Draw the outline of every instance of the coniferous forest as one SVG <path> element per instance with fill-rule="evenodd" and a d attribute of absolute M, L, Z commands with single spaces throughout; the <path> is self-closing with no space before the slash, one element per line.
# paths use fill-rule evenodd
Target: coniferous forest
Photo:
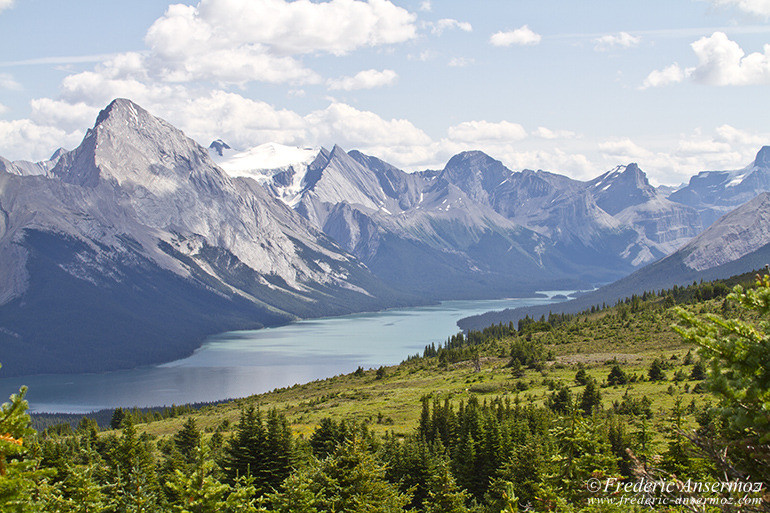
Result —
<path fill-rule="evenodd" d="M 350 374 L 224 404 L 175 408 L 165 413 L 115 409 L 108 426 L 86 416 L 63 423 L 38 421 L 39 431 L 32 429 L 22 388 L 0 411 L 0 512 L 321 512 L 678 511 L 765 511 L 769 508 L 770 449 L 770 276 L 743 275 L 733 279 L 645 293 L 611 305 L 599 305 L 579 314 L 545 316 L 451 337 L 394 367 L 357 370 Z"/>

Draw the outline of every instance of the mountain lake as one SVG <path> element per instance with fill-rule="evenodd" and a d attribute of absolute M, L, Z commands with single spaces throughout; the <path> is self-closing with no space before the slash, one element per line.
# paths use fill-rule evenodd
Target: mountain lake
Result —
<path fill-rule="evenodd" d="M 234 331 L 211 336 L 189 357 L 164 364 L 133 369 L 100 373 L 20 376 L 0 379 L 0 397 L 6 398 L 22 385 L 28 386 L 27 398 L 32 412 L 84 413 L 113 407 L 154 406 L 216 401 L 242 397 L 354 371 L 357 367 L 372 368 L 396 364 L 417 353 L 430 343 L 441 344 L 459 331 L 456 322 L 461 318 L 489 311 L 555 302 L 555 295 L 568 295 L 574 291 L 541 291 L 542 297 L 492 300 L 464 300 L 446 301 L 437 305 L 394 309 L 377 312 L 299 321 L 285 326 L 249 331 Z"/>

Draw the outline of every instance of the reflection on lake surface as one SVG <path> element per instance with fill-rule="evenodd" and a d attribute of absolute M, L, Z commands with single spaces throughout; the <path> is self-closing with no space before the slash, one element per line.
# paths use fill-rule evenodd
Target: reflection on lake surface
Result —
<path fill-rule="evenodd" d="M 433 306 L 416 307 L 301 321 L 285 326 L 252 331 L 229 332 L 209 337 L 201 348 L 188 358 L 157 366 L 95 374 L 41 375 L 0 379 L 0 397 L 6 398 L 23 384 L 29 387 L 28 398 L 32 411 L 83 413 L 104 408 L 140 406 L 155 406 L 214 401 L 245 396 L 353 371 L 360 365 L 365 368 L 396 364 L 432 343 L 442 343 L 458 330 L 456 323 L 461 318 L 493 310 L 547 303 L 547 298 L 449 301 Z M 549 297 L 565 291 L 543 292 Z"/>

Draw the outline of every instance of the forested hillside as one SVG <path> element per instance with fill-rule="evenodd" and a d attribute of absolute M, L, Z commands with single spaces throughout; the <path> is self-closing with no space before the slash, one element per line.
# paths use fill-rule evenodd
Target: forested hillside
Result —
<path fill-rule="evenodd" d="M 758 511 L 768 507 L 766 485 L 770 476 L 770 418 L 766 415 L 770 392 L 767 315 L 770 311 L 770 277 L 756 278 L 750 274 L 719 282 L 697 284 L 633 296 L 614 305 L 598 305 L 578 314 L 545 316 L 451 337 L 394 367 L 370 369 L 231 402 L 198 408 L 176 407 L 164 413 L 116 409 L 106 430 L 87 418 L 33 432 L 22 392 L 3 407 L 0 419 L 0 502 L 2 511 L 160 511 L 221 512 L 422 511 L 426 512 L 714 510 Z"/>

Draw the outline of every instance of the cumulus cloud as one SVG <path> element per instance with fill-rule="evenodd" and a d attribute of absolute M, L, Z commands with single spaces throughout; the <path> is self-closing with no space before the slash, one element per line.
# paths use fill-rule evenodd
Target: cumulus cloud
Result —
<path fill-rule="evenodd" d="M 369 147 L 373 144 L 393 147 L 427 145 L 431 143 L 430 137 L 424 132 L 405 119 L 395 119 L 387 120 L 372 112 L 359 110 L 349 105 L 335 102 L 325 109 L 312 112 L 303 118 L 314 135 L 315 140 L 328 144 L 337 143 L 349 148 L 358 147 Z"/>
<path fill-rule="evenodd" d="M 283 0 L 201 0 L 197 6 L 174 4 L 148 30 L 144 40 L 153 54 L 146 64 L 170 81 L 208 80 L 231 83 L 242 83 L 251 81 L 303 83 L 319 83 L 320 76 L 306 68 L 297 57 L 306 54 L 323 52 L 335 55 L 344 55 L 358 48 L 400 43 L 416 37 L 417 31 L 415 15 L 387 0 L 334 0 L 318 3 L 305 1 L 291 2 Z"/>
<path fill-rule="evenodd" d="M 770 0 L 710 0 L 711 3 L 717 6 L 734 6 L 749 14 L 767 18 L 770 17 Z"/>
<path fill-rule="evenodd" d="M 362 71 L 351 77 L 347 76 L 336 79 L 332 79 L 327 82 L 330 90 L 343 90 L 347 91 L 363 89 L 369 89 L 391 85 L 395 83 L 398 77 L 396 72 L 388 69 L 381 71 L 371 69 Z"/>
<path fill-rule="evenodd" d="M 422 11 L 429 12 L 432 10 L 431 1 L 429 0 L 423 0 L 420 4 L 420 10 Z"/>
<path fill-rule="evenodd" d="M 642 88 L 662 86 L 682 81 L 687 77 L 700 84 L 719 86 L 765 85 L 770 84 L 770 44 L 764 45 L 763 52 L 755 52 L 747 55 L 738 43 L 729 39 L 724 32 L 715 32 L 710 36 L 701 38 L 690 45 L 698 60 L 698 65 L 683 70 L 678 64 L 674 64 L 662 70 L 653 71 L 644 81 Z"/>
<path fill-rule="evenodd" d="M 22 88 L 21 84 L 14 79 L 12 75 L 5 73 L 0 73 L 0 89 L 13 90 L 21 90 Z"/>
<path fill-rule="evenodd" d="M 307 1 L 293 2 L 282 0 L 201 0 L 197 7 L 178 4 L 170 6 L 165 15 L 156 21 L 147 33 L 148 44 L 164 53 L 189 55 L 189 43 L 197 49 L 201 39 L 210 45 L 237 47 L 256 45 L 266 45 L 276 52 L 284 54 L 303 54 L 321 51 L 340 56 L 360 47 L 404 42 L 416 36 L 415 15 L 387 0 L 331 0 L 327 2 L 313 3 Z"/>
<path fill-rule="evenodd" d="M 632 35 L 626 32 L 620 32 L 616 34 L 608 34 L 595 39 L 594 38 L 595 45 L 594 49 L 598 51 L 606 51 L 615 48 L 622 48 L 624 49 L 636 46 L 640 43 L 641 39 L 640 37 Z"/>
<path fill-rule="evenodd" d="M 472 32 L 472 25 L 467 22 L 461 22 L 455 19 L 445 18 L 447 19 L 441 19 L 436 22 L 427 22 L 423 25 L 430 29 L 431 33 L 437 35 L 442 34 L 445 30 L 454 29 L 458 29 L 465 32 Z"/>
<path fill-rule="evenodd" d="M 763 53 L 756 52 L 747 55 L 737 42 L 730 40 L 724 32 L 716 32 L 709 37 L 704 37 L 690 44 L 698 59 L 698 64 L 690 73 L 693 79 L 698 82 L 710 85 L 737 85 L 770 84 L 770 45 L 764 45 Z"/>
<path fill-rule="evenodd" d="M 527 132 L 522 125 L 506 121 L 497 122 L 497 123 L 485 121 L 470 121 L 463 122 L 448 129 L 448 134 L 450 139 L 461 142 L 506 141 L 523 139 L 527 136 Z"/>
<path fill-rule="evenodd" d="M 535 45 L 541 42 L 542 36 L 536 33 L 529 28 L 527 24 L 521 27 L 512 31 L 505 32 L 501 31 L 496 33 L 491 36 L 489 41 L 492 45 L 497 46 L 506 47 L 514 45 L 519 45 L 523 46 L 528 45 Z"/>
<path fill-rule="evenodd" d="M 651 87 L 658 87 L 668 85 L 674 83 L 682 82 L 685 77 L 685 73 L 678 64 L 675 63 L 661 70 L 654 70 L 645 79 L 641 87 L 643 90 Z"/>
<path fill-rule="evenodd" d="M 0 12 L 13 6 L 14 2 L 14 0 L 0 0 Z"/>
<path fill-rule="evenodd" d="M 61 146 L 74 147 L 80 140 L 82 136 L 81 132 L 70 133 L 58 128 L 46 125 L 40 125 L 28 119 L 6 121 L 0 120 L 0 141 L 2 141 L 4 157 L 14 160 L 34 158 L 44 159 L 49 157 L 53 150 Z"/>
<path fill-rule="evenodd" d="M 650 151 L 638 145 L 627 137 L 608 140 L 600 143 L 598 146 L 601 151 L 607 155 L 612 157 L 636 159 L 641 158 L 648 157 L 652 155 Z"/>
<path fill-rule="evenodd" d="M 0 114 L 2 114 L 8 111 L 8 107 L 1 103 L 0 104 Z"/>

